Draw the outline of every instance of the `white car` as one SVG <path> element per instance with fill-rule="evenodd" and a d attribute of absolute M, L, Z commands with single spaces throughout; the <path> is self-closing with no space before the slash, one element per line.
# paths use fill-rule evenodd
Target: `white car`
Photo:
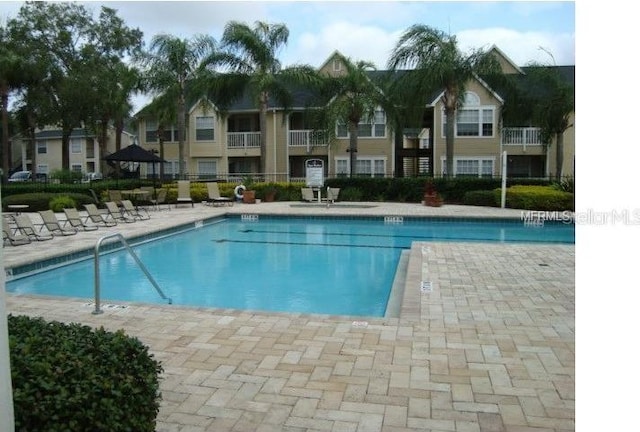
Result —
<path fill-rule="evenodd" d="M 12 174 L 8 180 L 8 182 L 24 182 L 31 181 L 32 179 L 32 172 L 30 171 L 18 171 L 13 174 Z"/>
<path fill-rule="evenodd" d="M 103 180 L 103 176 L 102 173 L 94 172 L 89 172 L 85 174 L 84 175 L 82 181 L 84 183 L 89 183 L 93 181 Z"/>

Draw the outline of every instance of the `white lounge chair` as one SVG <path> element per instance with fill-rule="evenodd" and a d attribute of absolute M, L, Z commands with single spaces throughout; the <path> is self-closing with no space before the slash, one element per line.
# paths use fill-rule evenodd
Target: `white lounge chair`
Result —
<path fill-rule="evenodd" d="M 98 230 L 98 225 L 87 225 L 86 222 L 90 217 L 87 217 L 83 220 L 79 213 L 77 209 L 73 208 L 64 208 L 63 211 L 67 219 L 63 221 L 63 227 L 66 227 L 67 224 L 76 229 L 82 229 L 86 231 Z"/>
<path fill-rule="evenodd" d="M 10 225 L 5 217 L 3 217 L 3 242 L 5 243 L 9 242 L 12 245 L 21 245 L 30 243 L 31 241 L 28 236 L 19 233 L 17 229 L 10 226 Z"/>
<path fill-rule="evenodd" d="M 208 194 L 208 198 L 205 204 L 214 206 L 223 205 L 233 205 L 233 200 L 230 198 L 221 196 L 217 182 L 208 182 L 207 184 Z"/>
<path fill-rule="evenodd" d="M 340 192 L 340 188 L 333 188 L 327 187 L 327 195 L 326 199 L 327 203 L 334 203 L 338 198 Z"/>
<path fill-rule="evenodd" d="M 31 240 L 35 240 L 39 241 L 50 240 L 54 237 L 52 233 L 47 230 L 43 231 L 44 226 L 42 226 L 40 230 L 36 230 L 35 226 L 28 215 L 22 214 L 16 216 L 15 219 L 17 227 L 21 234 L 27 237 Z"/>
<path fill-rule="evenodd" d="M 86 220 L 91 220 L 94 224 L 109 227 L 117 225 L 116 220 L 109 220 L 100 212 L 95 204 L 85 204 L 84 206 L 88 214 L 88 219 Z"/>
<path fill-rule="evenodd" d="M 47 210 L 43 211 L 38 211 L 43 221 L 43 224 L 47 229 L 50 232 L 54 235 L 65 236 L 77 234 L 78 229 L 72 226 L 68 227 L 61 225 L 55 213 L 51 210 Z"/>
<path fill-rule="evenodd" d="M 194 207 L 194 203 L 190 193 L 190 181 L 186 180 L 180 180 L 176 183 L 178 183 L 178 195 L 176 204 L 176 208 L 179 204 L 190 203 L 193 208 Z"/>
<path fill-rule="evenodd" d="M 133 205 L 132 201 L 128 200 L 122 200 L 122 208 L 123 214 L 128 216 L 135 220 L 149 220 L 150 218 L 149 213 L 142 207 L 137 207 Z"/>
<path fill-rule="evenodd" d="M 311 188 L 301 188 L 302 198 L 303 201 L 312 202 L 317 200 L 314 196 L 313 189 Z"/>

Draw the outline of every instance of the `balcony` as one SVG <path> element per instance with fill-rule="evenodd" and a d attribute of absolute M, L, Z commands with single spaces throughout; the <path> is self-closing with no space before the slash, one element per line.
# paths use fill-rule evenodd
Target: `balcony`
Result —
<path fill-rule="evenodd" d="M 321 131 L 307 130 L 289 130 L 289 147 L 306 147 L 307 151 L 310 151 L 312 147 L 321 146 L 326 146 L 327 142 L 326 133 Z"/>
<path fill-rule="evenodd" d="M 522 146 L 524 151 L 528 146 L 542 146 L 543 142 L 541 140 L 541 129 L 534 127 L 525 127 L 521 128 L 503 128 L 501 136 L 503 146 Z"/>
<path fill-rule="evenodd" d="M 260 148 L 261 137 L 261 132 L 227 132 L 227 149 L 239 149 L 256 148 Z"/>

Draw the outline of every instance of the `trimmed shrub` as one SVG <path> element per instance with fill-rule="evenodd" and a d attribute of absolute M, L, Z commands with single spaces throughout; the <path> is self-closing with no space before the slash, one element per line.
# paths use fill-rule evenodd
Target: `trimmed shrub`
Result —
<path fill-rule="evenodd" d="M 480 190 L 478 191 L 470 191 L 465 193 L 463 198 L 462 203 L 466 205 L 481 206 L 486 206 L 497 207 L 500 201 L 496 202 L 496 197 L 494 191 L 488 190 Z"/>
<path fill-rule="evenodd" d="M 574 198 L 574 194 L 558 190 L 551 186 L 523 186 L 518 185 L 507 188 L 506 193 L 506 207 L 510 208 L 545 211 L 564 211 L 566 210 L 573 211 L 575 207 Z M 501 193 L 500 189 L 496 189 L 494 193 L 498 201 Z"/>
<path fill-rule="evenodd" d="M 76 202 L 70 197 L 66 195 L 62 195 L 54 198 L 49 201 L 49 207 L 52 211 L 57 212 L 62 212 L 64 208 L 76 208 Z"/>
<path fill-rule="evenodd" d="M 114 333 L 77 324 L 66 324 L 58 322 L 47 322 L 43 319 L 8 315 L 10 355 L 16 431 L 47 432 L 67 431 L 71 432 L 100 431 L 154 431 L 156 418 L 159 408 L 159 378 L 162 368 L 140 341 L 126 335 L 121 330 Z"/>
<path fill-rule="evenodd" d="M 51 200 L 62 196 L 70 199 L 74 201 L 76 208 L 81 208 L 85 204 L 92 203 L 93 199 L 88 195 L 80 193 L 57 193 L 42 192 L 38 193 L 27 193 L 2 197 L 2 206 L 5 211 L 7 205 L 16 204 L 24 204 L 29 205 L 28 211 L 32 212 L 48 210 L 51 208 L 50 205 Z"/>
<path fill-rule="evenodd" d="M 354 202 L 363 201 L 363 195 L 362 191 L 358 188 L 354 187 L 348 187 L 344 189 L 341 189 L 339 199 L 341 201 L 347 201 Z"/>

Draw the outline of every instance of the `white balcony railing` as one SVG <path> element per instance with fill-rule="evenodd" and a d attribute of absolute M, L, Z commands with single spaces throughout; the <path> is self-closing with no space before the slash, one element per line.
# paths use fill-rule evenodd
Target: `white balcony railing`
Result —
<path fill-rule="evenodd" d="M 524 149 L 527 146 L 539 146 L 543 144 L 541 140 L 541 129 L 534 127 L 524 127 L 520 128 L 502 128 L 502 145 L 521 145 Z"/>
<path fill-rule="evenodd" d="M 260 148 L 261 137 L 261 133 L 259 132 L 227 132 L 227 148 L 231 149 L 254 148 Z"/>
<path fill-rule="evenodd" d="M 290 130 L 289 133 L 289 147 L 306 147 L 309 152 L 311 147 L 327 145 L 327 138 L 326 133 L 320 131 L 308 130 Z"/>

